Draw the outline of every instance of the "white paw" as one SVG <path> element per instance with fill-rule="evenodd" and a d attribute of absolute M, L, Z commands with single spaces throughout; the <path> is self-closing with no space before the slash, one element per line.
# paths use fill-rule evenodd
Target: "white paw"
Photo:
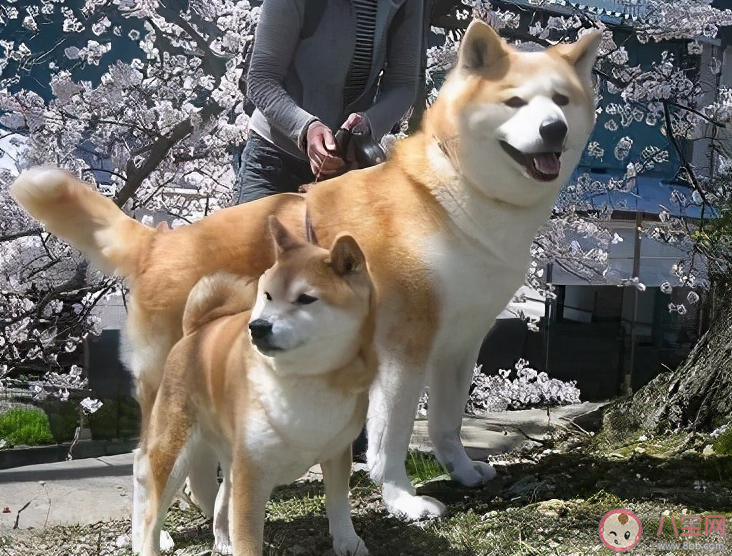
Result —
<path fill-rule="evenodd" d="M 432 497 L 424 496 L 415 496 L 402 491 L 397 496 L 391 497 L 384 493 L 383 497 L 383 501 L 388 511 L 398 518 L 407 521 L 414 521 L 424 518 L 439 517 L 446 509 L 445 505 Z"/>
<path fill-rule="evenodd" d="M 228 538 L 225 541 L 216 539 L 213 548 L 213 552 L 221 555 L 228 556 L 233 555 L 233 548 L 231 543 Z"/>
<path fill-rule="evenodd" d="M 166 531 L 161 531 L 160 536 L 160 552 L 170 552 L 174 547 L 174 542 L 170 534 Z"/>
<path fill-rule="evenodd" d="M 353 535 L 346 538 L 342 538 L 337 540 L 334 537 L 333 546 L 336 556 L 368 556 L 369 552 L 365 545 L 364 541 L 357 535 Z"/>
<path fill-rule="evenodd" d="M 452 479 L 468 487 L 480 485 L 492 480 L 497 474 L 493 466 L 485 462 L 473 461 L 468 465 L 454 469 L 450 474 Z"/>

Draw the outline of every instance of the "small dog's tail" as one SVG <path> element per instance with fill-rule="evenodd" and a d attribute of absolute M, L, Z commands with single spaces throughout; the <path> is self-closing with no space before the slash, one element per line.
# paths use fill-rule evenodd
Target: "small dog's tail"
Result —
<path fill-rule="evenodd" d="M 200 279 L 192 289 L 188 297 L 183 318 L 183 335 L 189 335 L 208 323 L 222 317 L 236 314 L 252 309 L 256 298 L 257 286 L 257 280 L 223 272 L 219 272 Z"/>
<path fill-rule="evenodd" d="M 48 231 L 68 241 L 77 248 L 98 268 L 106 273 L 127 277 L 136 275 L 143 255 L 149 245 L 155 230 L 143 225 L 127 215 L 109 199 L 94 190 L 88 185 L 68 173 L 52 167 L 34 167 L 23 172 L 10 187 L 9 192 L 27 212 L 42 223 Z"/>

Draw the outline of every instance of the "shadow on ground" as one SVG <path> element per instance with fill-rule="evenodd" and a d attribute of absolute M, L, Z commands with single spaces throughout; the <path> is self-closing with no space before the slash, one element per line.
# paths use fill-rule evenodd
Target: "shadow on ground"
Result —
<path fill-rule="evenodd" d="M 618 454 L 605 457 L 590 454 L 580 449 L 572 452 L 551 454 L 543 457 L 535 463 L 527 461 L 508 466 L 497 466 L 499 473 L 495 480 L 478 489 L 467 489 L 451 481 L 441 481 L 427 484 L 418 492 L 435 497 L 448 504 L 457 505 L 462 509 L 466 507 L 483 508 L 485 504 L 491 504 L 495 509 L 509 505 L 532 503 L 540 500 L 589 498 L 601 491 L 629 501 L 657 501 L 683 505 L 699 510 L 732 511 L 732 456 L 705 457 L 698 454 L 684 454 L 673 457 L 664 457 L 635 453 L 628 457 Z"/>

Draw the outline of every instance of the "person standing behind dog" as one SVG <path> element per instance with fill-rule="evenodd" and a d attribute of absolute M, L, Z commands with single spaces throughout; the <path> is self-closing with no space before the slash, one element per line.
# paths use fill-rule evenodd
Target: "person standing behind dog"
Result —
<path fill-rule="evenodd" d="M 334 131 L 341 127 L 357 132 L 368 132 L 378 140 L 393 127 L 412 105 L 418 89 L 425 0 L 263 0 L 247 78 L 248 95 L 256 108 L 250 118 L 248 139 L 242 153 L 238 178 L 238 204 L 277 193 L 297 191 L 300 186 L 338 173 L 345 163 L 335 152 Z M 311 36 L 302 36 L 306 8 L 322 10 Z"/>

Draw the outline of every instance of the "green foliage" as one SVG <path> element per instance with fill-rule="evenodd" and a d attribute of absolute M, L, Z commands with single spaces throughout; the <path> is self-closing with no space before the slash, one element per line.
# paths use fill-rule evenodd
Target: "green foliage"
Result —
<path fill-rule="evenodd" d="M 729 426 L 726 431 L 719 435 L 713 445 L 714 451 L 718 454 L 732 456 L 732 426 Z"/>
<path fill-rule="evenodd" d="M 726 285 L 730 283 L 729 271 L 732 267 L 732 195 L 729 191 L 729 186 L 732 175 L 727 174 L 718 176 L 715 181 L 717 187 L 709 187 L 720 192 L 725 192 L 715 197 L 711 203 L 711 210 L 706 210 L 706 216 L 699 224 L 698 229 L 689 232 L 690 238 L 694 241 L 699 252 L 706 257 L 707 272 L 711 280 L 716 283 Z"/>
<path fill-rule="evenodd" d="M 79 423 L 79 411 L 78 404 L 73 401 L 63 401 L 56 399 L 47 399 L 39 404 L 48 417 L 51 433 L 55 442 L 59 443 L 72 441 Z"/>
<path fill-rule="evenodd" d="M 54 440 L 47 416 L 41 409 L 22 409 L 18 408 L 9 411 L 0 415 L 0 439 L 4 439 L 9 446 L 26 445 L 32 446 L 52 444 Z"/>

